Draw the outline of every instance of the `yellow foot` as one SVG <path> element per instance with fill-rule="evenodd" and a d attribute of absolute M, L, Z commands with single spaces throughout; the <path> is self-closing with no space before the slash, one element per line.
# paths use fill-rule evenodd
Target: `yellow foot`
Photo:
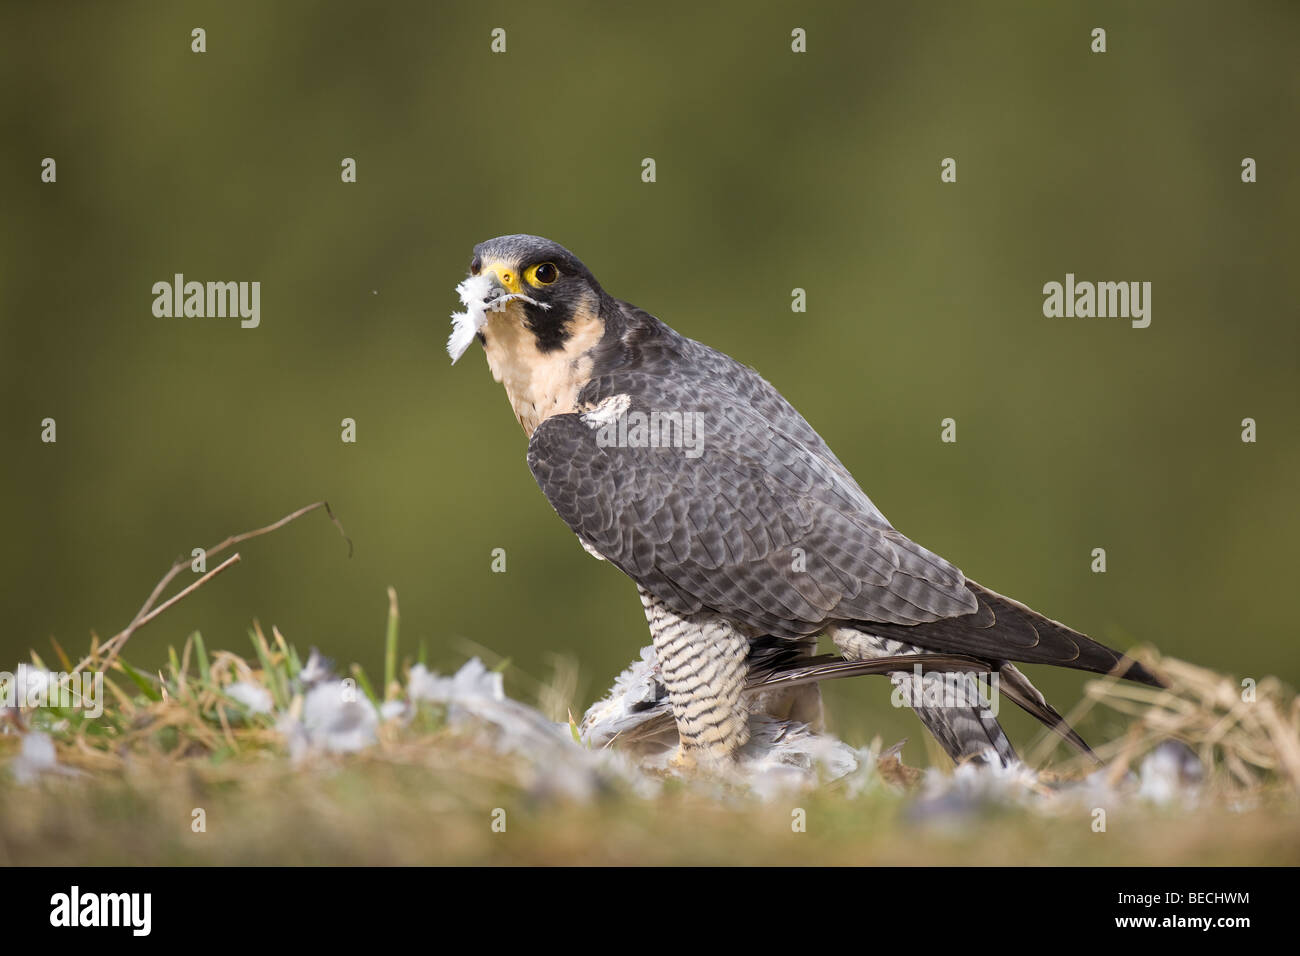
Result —
<path fill-rule="evenodd" d="M 671 772 L 686 774 L 725 774 L 734 764 L 734 755 L 731 751 L 720 748 L 712 749 L 704 747 L 688 747 L 680 745 L 668 763 L 667 769 Z"/>
<path fill-rule="evenodd" d="M 679 772 L 694 772 L 698 766 L 697 753 L 696 749 L 679 746 L 668 764 L 668 769 Z"/>

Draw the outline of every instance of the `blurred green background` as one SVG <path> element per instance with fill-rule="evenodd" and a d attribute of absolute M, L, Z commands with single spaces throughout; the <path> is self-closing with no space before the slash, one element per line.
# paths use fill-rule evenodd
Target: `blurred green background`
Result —
<path fill-rule="evenodd" d="M 54 636 L 72 654 L 124 627 L 172 559 L 326 497 L 356 544 L 354 557 L 320 514 L 242 547 L 243 561 L 132 638 L 127 658 L 153 668 L 195 628 L 213 645 L 246 652 L 249 622 L 278 625 L 292 642 L 380 672 L 387 585 L 400 594 L 405 652 L 424 640 L 434 665 L 452 667 L 477 643 L 544 681 L 556 654 L 580 661 L 580 705 L 596 696 L 648 638 L 632 584 L 583 552 L 537 490 L 525 465 L 525 440 L 476 345 L 454 369 L 442 348 L 473 243 L 506 232 L 537 232 L 570 246 L 611 292 L 758 369 L 816 426 L 896 526 L 984 583 L 1116 646 L 1151 642 L 1167 653 L 1238 674 L 1300 679 L 1295 618 L 1300 337 L 1295 296 L 1300 7 L 1293 3 L 749 3 L 560 3 L 11 3 L 2 12 L 3 223 L 0 263 L 0 506 L 6 538 L 0 578 L 0 661 L 16 661 Z M 1045 319 L 1041 286 L 1069 272 L 1081 279 L 1152 281 L 1153 325 L 1140 331 L 1117 319 Z M 151 285 L 179 271 L 189 279 L 261 281 L 261 328 L 242 331 L 234 320 L 154 318 Z M 890 709 L 884 683 L 833 687 L 835 725 L 852 739 L 922 737 L 913 717 Z M 1063 709 L 1079 696 L 1080 675 L 1032 669 Z M 939 421 L 957 419 L 958 444 L 939 442 Z M 1240 182 L 1242 157 L 1258 160 L 1259 183 Z M 958 160 L 958 183 L 940 184 L 942 158 Z M 491 28 L 507 29 L 508 53 L 490 53 Z M 1090 573 L 1092 548 L 1107 549 L 1109 573 Z M 1089 52 L 1094 26 L 1108 30 L 1108 53 Z M 507 549 L 508 573 L 490 573 L 491 549 Z M 791 314 L 792 288 L 808 290 L 808 313 Z M 58 444 L 39 441 L 44 417 L 58 420 Z M 40 183 L 40 161 L 57 159 L 58 183 Z M 1239 441 L 1245 416 L 1258 420 L 1258 444 Z M 357 419 L 358 443 L 339 441 L 342 418 Z M 358 183 L 340 182 L 342 158 L 357 159 Z M 790 52 L 792 28 L 807 30 L 808 53 Z M 207 53 L 190 52 L 192 28 L 207 30 Z M 656 159 L 658 182 L 641 182 L 642 158 Z"/>

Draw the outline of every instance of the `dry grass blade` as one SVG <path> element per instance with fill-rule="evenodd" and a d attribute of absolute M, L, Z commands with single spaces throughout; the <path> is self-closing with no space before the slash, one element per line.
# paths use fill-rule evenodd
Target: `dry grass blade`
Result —
<path fill-rule="evenodd" d="M 1250 791 L 1272 777 L 1284 783 L 1295 796 L 1300 796 L 1300 700 L 1278 680 L 1269 676 L 1256 683 L 1240 682 L 1230 676 L 1149 651 L 1142 654 L 1142 662 L 1162 675 L 1170 684 L 1165 690 L 1108 680 L 1091 681 L 1086 688 L 1086 704 L 1075 713 L 1101 706 L 1133 718 L 1134 723 L 1125 737 L 1097 749 L 1100 756 L 1113 761 L 1112 767 L 1119 775 L 1162 739 L 1175 738 L 1195 749 L 1205 767 L 1227 769 L 1227 775 L 1218 775 L 1215 783 L 1237 792 Z"/>

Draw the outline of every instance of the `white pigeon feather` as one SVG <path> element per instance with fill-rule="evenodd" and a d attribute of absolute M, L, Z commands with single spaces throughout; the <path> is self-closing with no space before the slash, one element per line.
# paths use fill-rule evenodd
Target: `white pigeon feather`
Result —
<path fill-rule="evenodd" d="M 509 293 L 492 297 L 492 293 L 500 288 L 489 273 L 484 273 L 468 277 L 457 286 L 456 290 L 467 311 L 455 313 L 451 316 L 453 329 L 447 343 L 447 350 L 453 364 L 460 358 L 487 323 L 487 312 L 501 312 L 510 301 L 522 300 L 548 310 L 550 306 L 521 293 Z"/>

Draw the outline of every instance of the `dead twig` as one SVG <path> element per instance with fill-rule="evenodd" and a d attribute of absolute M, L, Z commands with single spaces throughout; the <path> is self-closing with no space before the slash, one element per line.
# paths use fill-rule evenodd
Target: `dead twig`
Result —
<path fill-rule="evenodd" d="M 180 572 L 190 565 L 190 559 L 183 557 L 176 561 L 158 583 L 130 623 L 101 646 L 96 648 L 73 669 L 72 674 L 77 675 L 90 663 L 101 655 L 106 655 L 101 670 L 106 669 L 115 659 L 118 653 L 135 631 L 224 570 L 241 559 L 237 553 L 219 566 L 173 596 L 160 606 L 154 607 L 160 596 Z M 353 550 L 352 542 L 326 501 L 319 501 L 302 508 L 267 526 L 231 536 L 205 551 L 206 556 L 215 556 L 241 542 L 270 533 L 315 510 L 323 509 L 348 544 L 350 558 Z"/>
<path fill-rule="evenodd" d="M 174 595 L 162 604 L 134 622 L 132 630 L 139 628 L 222 572 L 240 561 L 241 557 L 238 551 L 217 567 L 207 573 L 197 580 Z M 107 670 L 113 663 L 119 650 L 125 642 L 125 637 L 130 633 L 124 630 L 122 640 L 116 644 L 117 637 L 111 640 L 107 646 L 112 645 L 101 665 L 101 670 Z"/>

